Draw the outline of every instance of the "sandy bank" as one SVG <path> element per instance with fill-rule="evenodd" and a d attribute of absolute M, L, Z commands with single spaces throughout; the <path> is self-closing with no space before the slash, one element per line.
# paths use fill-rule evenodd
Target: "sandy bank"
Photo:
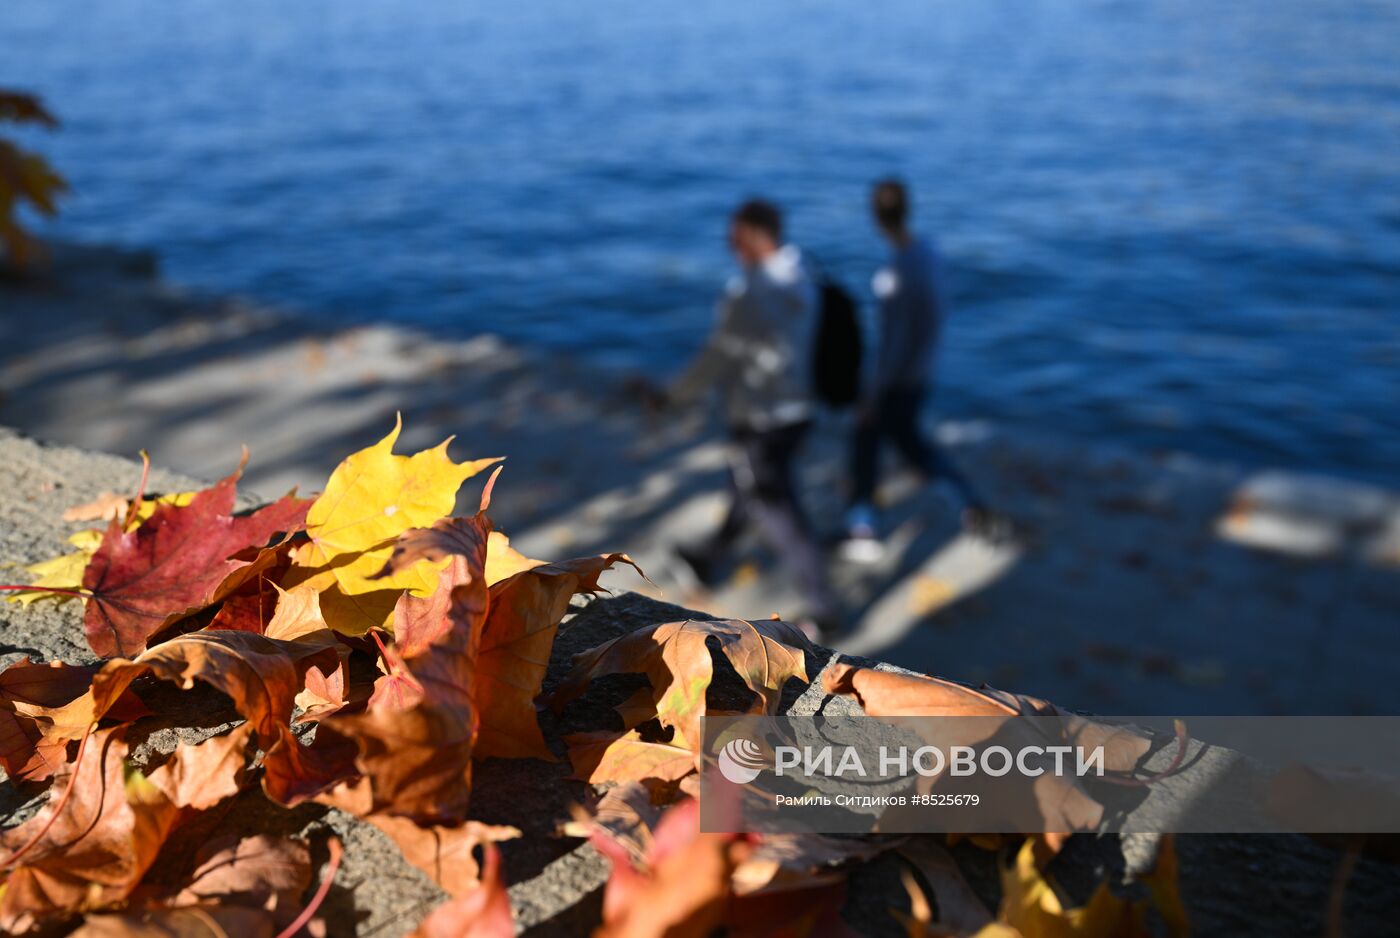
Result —
<path fill-rule="evenodd" d="M 1400 598 L 1400 504 L 1392 493 L 1280 473 L 1253 472 L 1175 454 L 1153 454 L 960 422 L 940 427 L 956 458 L 1029 532 L 1021 543 L 992 545 L 960 535 L 945 501 L 897 476 L 887 488 L 892 551 L 870 568 L 833 564 L 831 574 L 849 605 L 852 629 L 837 645 L 919 670 L 990 681 L 1100 712 L 1390 712 L 1391 636 Z M 601 548 L 630 550 L 657 581 L 636 587 L 691 606 L 750 616 L 795 612 L 798 602 L 759 544 L 748 550 L 712 596 L 686 592 L 671 576 L 667 547 L 713 525 L 719 512 L 725 453 L 713 426 L 698 416 L 651 418 L 631 403 L 613 378 L 567 356 L 543 358 L 485 336 L 457 342 L 387 325 L 317 333 L 276 312 L 232 298 L 193 295 L 157 278 L 147 258 L 101 251 L 61 250 L 51 276 L 0 286 L 0 319 L 6 353 L 0 368 L 0 421 L 36 437 L 129 455 L 145 447 L 158 465 L 198 478 L 223 476 L 249 446 L 248 488 L 270 496 L 296 485 L 314 491 L 344 454 L 379 439 L 402 410 L 406 447 L 419 448 L 456 433 L 455 455 L 508 455 L 492 514 L 528 553 L 552 557 Z M 822 429 L 805 477 L 809 507 L 821 527 L 833 527 L 842 500 L 844 427 L 835 419 Z"/>

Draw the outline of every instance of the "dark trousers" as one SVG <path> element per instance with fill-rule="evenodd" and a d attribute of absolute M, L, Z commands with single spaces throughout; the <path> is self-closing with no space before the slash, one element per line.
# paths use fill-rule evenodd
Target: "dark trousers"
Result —
<path fill-rule="evenodd" d="M 878 396 L 872 411 L 858 425 L 854 435 L 852 451 L 853 503 L 872 503 L 878 485 L 880 454 L 883 441 L 888 439 L 908 463 L 931 481 L 942 479 L 950 484 L 967 507 L 982 508 L 986 505 L 969 483 L 934 442 L 924 435 L 918 419 L 927 392 L 923 385 L 888 389 Z"/>
<path fill-rule="evenodd" d="M 795 462 L 811 422 L 803 422 L 761 431 L 744 428 L 731 429 L 732 444 L 731 471 L 732 499 L 724 521 L 718 530 L 700 549 L 709 562 L 718 564 L 730 553 L 739 537 L 753 524 L 798 584 L 811 607 L 808 611 L 818 619 L 834 617 L 837 611 L 821 552 L 800 503 L 795 483 Z"/>

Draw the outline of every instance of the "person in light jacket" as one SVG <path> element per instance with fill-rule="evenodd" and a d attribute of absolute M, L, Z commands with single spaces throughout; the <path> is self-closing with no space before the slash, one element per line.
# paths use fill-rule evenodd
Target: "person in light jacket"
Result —
<path fill-rule="evenodd" d="M 718 530 L 701 544 L 679 548 L 676 553 L 700 582 L 711 585 L 717 569 L 749 526 L 754 524 L 797 581 L 809 606 L 806 611 L 819 631 L 834 627 L 838 614 L 821 552 L 801 505 L 795 482 L 796 464 L 816 410 L 810 385 L 812 348 L 817 312 L 817 290 L 796 247 L 783 241 L 781 213 L 773 204 L 757 199 L 743 203 L 730 219 L 729 244 L 741 267 L 740 273 L 730 281 L 718 305 L 716 325 L 695 360 L 670 386 L 666 398 L 673 403 L 695 402 L 711 391 L 719 392 L 731 441 L 732 496 L 727 516 Z"/>

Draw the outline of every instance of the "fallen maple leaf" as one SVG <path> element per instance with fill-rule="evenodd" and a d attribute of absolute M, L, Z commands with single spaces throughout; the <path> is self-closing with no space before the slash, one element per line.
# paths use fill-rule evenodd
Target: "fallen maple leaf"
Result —
<path fill-rule="evenodd" d="M 653 782 L 674 782 L 696 771 L 695 754 L 689 747 L 645 740 L 635 729 L 621 734 L 610 731 L 596 731 L 565 736 L 574 777 L 595 784 L 626 781 Z"/>
<path fill-rule="evenodd" d="M 71 801 L 65 802 L 61 793 L 70 790 L 67 782 L 54 786 L 49 804 L 30 820 L 6 833 L 0 841 L 16 857 L 32 842 L 21 863 L 10 870 L 0 894 L 0 927 L 13 934 L 29 931 L 50 915 L 105 907 L 128 897 L 155 858 L 178 811 L 143 775 L 127 772 L 124 762 L 127 750 L 120 727 L 95 733 L 71 783 Z"/>
<path fill-rule="evenodd" d="M 71 934 L 91 938 L 168 938 L 226 938 L 230 935 L 272 935 L 292 923 L 301 897 L 311 882 L 310 853 L 304 841 L 256 835 L 240 839 L 224 838 L 204 846 L 195 857 L 196 868 L 178 894 L 168 897 L 148 897 L 140 907 L 119 912 L 87 916 L 82 926 Z"/>
<path fill-rule="evenodd" d="M 479 635 L 472 651 L 475 662 L 473 700 L 480 724 L 474 750 L 476 756 L 554 759 L 539 730 L 533 703 L 542 686 L 557 629 L 574 594 L 598 592 L 600 575 L 617 563 L 635 564 L 624 554 L 614 553 L 554 563 L 525 562 L 523 569 L 490 585 Z M 494 540 L 488 524 L 452 519 L 403 533 L 375 580 L 389 578 L 428 563 L 443 568 L 441 586 L 426 600 L 406 594 L 396 607 L 395 648 L 399 657 L 411 660 L 456 625 L 449 610 L 453 588 L 473 575 L 484 578 Z M 392 664 L 383 693 L 395 692 L 403 699 L 416 699 L 421 693 L 411 678 L 412 666 L 405 670 Z M 482 492 L 481 513 L 488 507 L 498 469 Z M 523 565 L 513 557 L 501 570 Z M 479 569 L 473 566 L 483 550 L 485 559 Z"/>
<path fill-rule="evenodd" d="M 455 464 L 446 453 L 449 441 L 407 457 L 391 452 L 403 425 L 397 418 L 393 431 L 378 443 L 346 458 L 332 474 L 322 495 L 310 506 L 305 522 L 310 542 L 295 551 L 296 576 L 282 584 L 288 586 L 310 581 L 322 594 L 322 609 L 333 630 L 358 636 L 372 629 L 389 627 L 400 591 L 412 590 L 425 597 L 437 587 L 437 571 L 430 566 L 411 565 L 387 578 L 375 579 L 393 550 L 395 538 L 411 528 L 428 526 L 452 513 L 461 483 L 500 460 L 494 457 Z"/>
<path fill-rule="evenodd" d="M 126 513 L 130 503 L 127 497 L 105 490 L 92 501 L 69 507 L 62 513 L 62 520 L 70 522 L 99 520 L 108 521 L 123 517 Z"/>
<path fill-rule="evenodd" d="M 550 700 L 556 712 L 583 693 L 594 679 L 606 674 L 641 673 L 649 677 L 653 715 L 675 732 L 674 742 L 698 753 L 701 743 L 700 720 L 706 711 L 706 693 L 714 675 L 709 643 L 712 639 L 755 697 L 745 712 L 753 714 L 776 714 L 783 687 L 789 679 L 807 680 L 804 652 L 810 643 L 796 627 L 777 620 L 724 620 L 710 621 L 689 620 L 656 625 L 629 633 L 577 656 L 570 670 Z"/>
<path fill-rule="evenodd" d="M 414 693 L 401 699 L 390 693 L 377 694 L 365 713 L 333 717 L 321 724 L 320 732 L 329 731 L 354 743 L 359 751 L 354 763 L 363 778 L 357 784 L 356 815 L 386 813 L 410 817 L 425 824 L 464 820 L 470 792 L 471 763 L 480 717 L 474 700 L 477 654 L 489 596 L 484 578 L 485 551 L 491 523 L 481 511 L 474 518 L 443 522 L 436 537 L 455 546 L 439 573 L 437 592 L 425 600 L 406 593 L 401 600 L 403 646 L 413 653 L 402 655 L 401 665 L 413 682 Z"/>
<path fill-rule="evenodd" d="M 304 841 L 280 838 L 260 834 L 237 839 L 227 837 L 204 845 L 196 857 L 196 868 L 176 898 L 177 904 L 236 901 L 270 909 L 294 907 L 311 883 L 311 861 L 308 846 Z"/>
<path fill-rule="evenodd" d="M 137 677 L 146 672 L 187 689 L 197 680 L 208 683 L 229 696 L 237 709 L 252 723 L 263 744 L 277 739 L 276 728 L 287 724 L 300 683 L 299 675 L 310 663 L 338 661 L 335 650 L 318 644 L 281 641 L 252 633 L 223 631 L 202 631 L 183 635 L 149 649 L 134 660 L 116 659 L 105 664 L 93 679 L 92 694 L 99 701 L 126 687 Z"/>
<path fill-rule="evenodd" d="M 84 626 L 90 646 L 102 657 L 138 654 L 146 648 L 147 640 L 172 623 L 227 596 L 277 559 L 275 550 L 261 550 L 275 534 L 295 532 L 303 525 L 309 503 L 289 495 L 247 516 L 235 517 L 236 487 L 242 466 L 234 473 L 193 497 L 187 506 L 161 504 L 133 531 L 126 531 L 114 520 L 84 573 L 83 587 L 90 592 Z M 253 550 L 256 556 L 241 556 Z"/>
<path fill-rule="evenodd" d="M 843 899 L 847 865 L 864 861 L 886 850 L 899 846 L 905 838 L 842 838 L 813 834 L 750 835 L 743 857 L 730 874 L 730 896 L 725 922 L 730 934 L 780 935 L 845 934 L 826 927 L 813 931 L 819 921 L 836 921 Z M 645 784 L 630 782 L 614 786 L 603 795 L 591 816 L 579 812 L 564 833 L 588 837 L 595 847 L 618 863 L 620 848 L 633 867 L 645 870 L 657 851 L 661 814 Z"/>
<path fill-rule="evenodd" d="M 296 642 L 308 650 L 314 647 L 334 650 L 340 662 L 333 667 L 320 664 L 310 664 L 302 676 L 303 688 L 295 696 L 295 704 L 302 710 L 297 722 L 316 722 L 342 709 L 347 703 L 347 660 L 349 650 L 328 626 L 320 610 L 319 593 L 307 583 L 286 591 L 260 576 L 243 591 L 226 602 L 209 628 L 217 631 L 222 618 L 228 628 L 256 632 L 277 641 Z M 245 600 L 240 612 L 224 616 L 241 596 Z"/>
<path fill-rule="evenodd" d="M 1037 714 L 1054 712 L 1050 706 L 1041 701 L 1034 701 L 1024 709 L 1006 700 L 999 694 L 942 679 L 880 671 L 837 661 L 823 675 L 823 688 L 827 693 L 853 695 L 869 716 L 1009 716 L 1024 712 Z"/>
<path fill-rule="evenodd" d="M 844 880 L 848 866 L 866 861 L 884 852 L 901 846 L 906 840 L 902 837 L 836 837 L 812 833 L 789 833 L 757 836 L 755 847 L 736 871 L 732 879 L 736 895 L 748 901 L 762 893 L 801 892 L 841 884 Z"/>
<path fill-rule="evenodd" d="M 513 938 L 515 930 L 508 894 L 501 879 L 499 850 L 489 842 L 484 848 L 485 862 L 480 881 L 474 888 L 435 908 L 412 934 L 412 938 Z"/>
<path fill-rule="evenodd" d="M 474 855 L 477 848 L 520 837 L 522 831 L 510 826 L 486 824 L 472 820 L 455 826 L 441 825 L 421 826 L 410 819 L 377 813 L 363 818 L 385 833 L 397 844 L 405 859 L 428 875 L 434 883 L 452 896 L 464 896 L 477 888 L 481 875 Z"/>
<path fill-rule="evenodd" d="M 57 662 L 41 665 L 24 658 L 0 672 L 0 763 L 12 779 L 35 781 L 47 778 L 66 761 L 69 742 L 80 737 L 90 725 L 106 717 L 128 722 L 148 712 L 138 698 L 127 692 L 105 699 L 101 707 L 94 706 L 78 714 L 64 709 L 86 694 L 97 667 L 80 667 Z"/>
<path fill-rule="evenodd" d="M 10 853 L 3 865 L 12 867 L 0 892 L 0 927 L 12 932 L 26 932 L 49 916 L 107 908 L 129 897 L 157 856 L 183 808 L 214 804 L 238 787 L 228 777 L 201 778 L 199 772 L 216 770 L 237 739 L 210 740 L 197 746 L 181 745 L 167 762 L 146 776 L 128 766 L 123 726 L 94 732 L 50 792 L 50 801 L 36 816 L 0 836 L 0 841 Z M 193 803 L 182 798 L 195 794 Z"/>
<path fill-rule="evenodd" d="M 280 549 L 264 560 L 256 574 L 245 578 L 239 586 L 222 599 L 206 628 L 212 630 L 235 630 L 265 634 L 278 607 L 282 603 L 284 590 L 278 585 L 288 576 L 291 564 L 291 547 L 279 545 Z M 309 586 L 302 591 L 315 593 Z"/>
<path fill-rule="evenodd" d="M 1106 725 L 1063 710 L 1039 698 L 1011 694 L 986 687 L 975 688 L 938 678 L 878 671 L 837 661 L 822 676 L 826 693 L 854 695 L 867 715 L 878 717 L 934 716 L 979 718 L 956 724 L 945 720 L 916 727 L 932 745 L 977 745 L 995 736 L 1014 751 L 1030 746 L 1073 743 L 1090 751 L 1102 746 L 1106 772 L 1129 773 L 1151 749 L 1151 740 L 1127 727 Z M 1086 792 L 1077 778 L 1048 773 L 1033 778 L 1006 776 L 991 783 L 1001 794 L 984 799 L 999 812 L 996 823 L 1014 825 L 1000 829 L 1045 832 L 1046 840 L 1056 850 L 1070 832 L 1094 829 L 1102 818 L 1103 806 Z M 1002 739 L 1003 733 L 1021 741 L 1017 745 Z M 932 783 L 921 779 L 918 784 L 925 790 Z M 1017 720 L 1022 716 L 1040 718 L 1036 720 Z"/>
<path fill-rule="evenodd" d="M 66 541 L 79 550 L 28 565 L 24 568 L 35 577 L 29 584 L 33 589 L 9 591 L 5 599 L 25 606 L 39 599 L 47 599 L 59 604 L 81 598 L 80 592 L 83 588 L 83 577 L 91 558 L 103 541 L 104 532 L 100 529 L 87 529 L 70 534 Z M 144 498 L 131 512 L 130 503 L 123 499 L 123 509 L 113 517 L 123 519 L 124 529 L 130 530 L 150 516 L 160 504 L 185 505 L 195 496 L 195 492 L 180 492 Z"/>
<path fill-rule="evenodd" d="M 1024 938 L 1114 938 L 1144 934 L 1143 918 L 1146 904 L 1126 901 L 1115 894 L 1102 882 L 1085 905 L 1077 908 L 1066 908 L 1053 883 L 1042 874 L 1036 861 L 1036 838 L 1027 838 L 1012 863 L 1002 870 L 1002 898 L 998 914 L 999 922 L 1009 926 Z"/>
<path fill-rule="evenodd" d="M 574 595 L 598 593 L 600 576 L 619 562 L 640 570 L 626 554 L 612 553 L 553 563 L 535 564 L 491 585 L 487 616 L 478 653 L 478 681 L 477 694 L 481 723 L 477 751 L 480 757 L 537 758 L 554 760 L 538 727 L 534 702 L 542 687 L 558 627 Z"/>
<path fill-rule="evenodd" d="M 6 600 L 26 606 L 40 599 L 47 599 L 59 604 L 81 598 L 83 576 L 87 566 L 102 540 L 102 532 L 98 530 L 88 530 L 69 535 L 68 542 L 79 550 L 25 566 L 25 570 L 34 577 L 28 585 L 32 588 L 10 591 L 6 594 Z"/>
<path fill-rule="evenodd" d="M 351 770 L 347 755 L 329 742 L 314 752 L 300 744 L 288 726 L 296 694 L 303 688 L 302 677 L 313 665 L 326 673 L 340 666 L 338 649 L 313 642 L 281 641 L 253 633 L 234 631 L 201 631 L 183 635 L 154 646 L 134 660 L 114 659 L 103 664 L 87 693 L 53 713 L 54 729 L 74 726 L 107 709 L 140 675 L 149 674 L 187 689 L 199 680 L 225 693 L 249 723 L 264 754 L 264 788 L 272 798 L 285 802 L 300 800 L 332 784 Z"/>
<path fill-rule="evenodd" d="M 612 872 L 604 892 L 603 925 L 594 935 L 600 938 L 707 938 L 725 925 L 731 899 L 731 875 L 752 848 L 737 835 L 700 833 L 698 801 L 689 799 L 668 810 L 657 825 L 643 866 L 634 866 L 627 851 L 603 836 L 593 838 L 594 846 L 612 862 Z"/>
<path fill-rule="evenodd" d="M 486 570 L 486 579 L 489 586 L 525 570 L 544 565 L 544 561 L 529 558 L 514 549 L 506 535 L 498 531 L 492 531 L 488 544 Z"/>
<path fill-rule="evenodd" d="M 662 807 L 656 804 L 646 786 L 639 782 L 628 782 L 612 786 L 600 796 L 590 812 L 579 806 L 573 808 L 573 819 L 561 828 L 561 835 L 588 839 L 598 834 L 623 849 L 634 867 L 643 866 L 653 841 L 653 833 L 663 813 Z"/>
<path fill-rule="evenodd" d="M 248 744 L 252 736 L 253 724 L 246 722 L 227 733 L 212 737 L 195 744 L 180 742 L 170 760 L 150 776 L 151 782 L 157 786 L 174 805 L 201 810 L 212 807 L 241 789 L 246 768 Z"/>

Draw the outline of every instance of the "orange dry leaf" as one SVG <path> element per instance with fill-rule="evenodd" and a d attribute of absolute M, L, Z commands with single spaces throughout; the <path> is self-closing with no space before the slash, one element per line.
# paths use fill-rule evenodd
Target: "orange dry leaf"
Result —
<path fill-rule="evenodd" d="M 205 845 L 198 854 L 194 873 L 174 901 L 178 904 L 217 901 L 228 902 L 235 896 L 244 904 L 252 904 L 271 909 L 293 909 L 311 882 L 310 854 L 306 842 L 261 835 L 255 835 L 237 840 L 226 838 Z"/>
<path fill-rule="evenodd" d="M 233 935 L 272 935 L 295 920 L 302 895 L 311 883 L 310 853 L 305 842 L 257 835 L 238 840 L 224 837 L 203 847 L 196 858 L 196 868 L 183 889 L 168 898 L 150 897 L 143 905 L 120 912 L 90 915 L 73 935 L 95 938 L 131 938 L 135 936 L 179 936 L 183 938 L 222 938 Z"/>
<path fill-rule="evenodd" d="M 67 766 L 67 773 L 75 772 L 70 799 L 64 804 L 63 793 L 71 786 L 67 774 L 61 774 L 50 794 L 50 802 L 39 814 L 0 838 L 8 855 L 16 855 L 25 844 L 34 843 L 8 875 L 0 899 L 0 927 L 9 932 L 25 932 L 45 917 L 60 912 L 101 908 L 128 897 L 154 860 L 174 820 L 177 808 L 146 777 L 125 770 L 126 747 L 120 727 L 93 734 L 80 764 Z"/>
<path fill-rule="evenodd" d="M 329 668 L 338 664 L 338 653 L 332 648 L 308 643 L 288 642 L 243 632 L 223 631 L 202 631 L 183 635 L 150 649 L 134 660 L 116 659 L 105 664 L 93 680 L 91 695 L 95 701 L 103 701 L 125 689 L 137 677 L 146 673 L 189 689 L 198 679 L 229 695 L 235 707 L 248 719 L 264 746 L 279 740 L 278 728 L 287 725 L 303 671 L 317 661 Z"/>
<path fill-rule="evenodd" d="M 128 692 L 106 699 L 101 707 L 93 707 L 71 717 L 63 717 L 67 705 L 85 695 L 98 668 L 73 666 L 58 662 L 41 665 L 24 658 L 0 672 L 0 764 L 13 779 L 35 781 L 47 778 L 67 761 L 68 743 L 82 735 L 88 726 L 101 719 L 133 720 L 148 712 L 139 699 Z"/>
<path fill-rule="evenodd" d="M 752 848 L 736 835 L 700 833 L 698 802 L 689 799 L 666 812 L 657 826 L 643 868 L 634 867 L 626 850 L 600 835 L 593 838 L 594 846 L 611 860 L 613 869 L 604 894 L 603 923 L 595 938 L 707 938 L 725 925 L 731 899 L 730 877 Z"/>
<path fill-rule="evenodd" d="M 561 828 L 561 835 L 584 838 L 601 837 L 624 849 L 633 867 L 643 866 L 653 841 L 653 833 L 664 810 L 654 802 L 646 786 L 638 782 L 628 782 L 613 786 L 603 793 L 590 812 L 578 805 L 573 808 L 573 819 Z"/>
<path fill-rule="evenodd" d="M 674 782 L 695 771 L 695 755 L 688 747 L 644 740 L 635 729 L 622 734 L 606 730 L 565 736 L 574 777 L 595 784 L 620 781 Z"/>
<path fill-rule="evenodd" d="M 199 680 L 225 693 L 248 721 L 264 753 L 264 787 L 273 798 L 291 803 L 328 786 L 350 769 L 344 758 L 320 763 L 317 756 L 333 749 L 328 745 L 313 753 L 299 743 L 288 726 L 294 702 L 308 668 L 317 667 L 327 674 L 340 666 L 338 650 L 312 642 L 288 642 L 239 631 L 203 631 L 183 635 L 147 650 L 135 660 L 115 659 L 106 663 L 94 677 L 90 691 L 54 713 L 52 732 L 96 719 L 91 715 L 103 712 L 139 677 L 145 673 L 188 689 Z"/>
<path fill-rule="evenodd" d="M 215 738 L 195 746 L 181 744 L 169 761 L 146 776 L 126 765 L 127 747 L 121 726 L 94 733 L 51 790 L 49 804 L 34 817 L 0 837 L 13 866 L 0 893 L 0 927 L 10 932 L 26 931 L 48 916 L 107 908 L 128 898 L 151 866 L 183 810 L 208 807 L 237 791 L 237 773 L 229 773 L 229 752 L 240 753 L 247 734 Z"/>
<path fill-rule="evenodd" d="M 319 594 L 307 584 L 286 591 L 262 575 L 227 600 L 207 629 L 214 631 L 225 629 L 254 632 L 278 641 L 295 642 L 307 649 L 316 648 L 334 649 L 341 660 L 333 669 L 314 664 L 308 667 L 303 677 L 304 687 L 295 698 L 296 705 L 302 709 L 298 722 L 314 722 L 340 710 L 347 704 L 346 665 L 349 649 L 327 625 L 320 611 Z M 280 564 L 271 571 L 272 575 L 284 569 Z"/>
<path fill-rule="evenodd" d="M 626 554 L 613 553 L 553 563 L 537 564 L 491 585 L 487 618 L 479 651 L 478 684 L 481 725 L 477 751 L 481 757 L 533 758 L 553 759 L 538 728 L 534 702 L 541 690 L 557 630 L 573 596 L 599 592 L 599 576 L 619 562 L 637 567 Z"/>
<path fill-rule="evenodd" d="M 823 686 L 826 693 L 854 695 L 869 716 L 1007 716 L 1019 713 L 1036 714 L 1055 712 L 1051 705 L 1033 698 L 1020 698 L 1027 703 L 1024 707 L 989 688 L 975 689 L 969 686 L 936 678 L 878 671 L 837 661 L 824 675 Z"/>
<path fill-rule="evenodd" d="M 65 510 L 62 515 L 62 520 L 71 522 L 100 520 L 109 521 L 124 517 L 130 504 L 128 498 L 110 491 L 103 491 L 92 501 L 72 506 Z"/>
<path fill-rule="evenodd" d="M 342 709 L 347 703 L 347 665 L 348 649 L 328 626 L 320 611 L 319 594 L 307 584 L 286 591 L 274 584 L 270 587 L 276 597 L 274 612 L 261 630 L 266 637 L 280 641 L 293 642 L 306 647 L 333 649 L 339 661 L 330 667 L 332 659 L 327 657 L 325 663 L 309 665 L 302 676 L 303 688 L 295 696 L 295 705 L 302 709 L 297 722 L 316 722 Z"/>
<path fill-rule="evenodd" d="M 842 934 L 832 928 L 844 898 L 845 864 L 863 861 L 900 844 L 902 838 L 841 838 L 810 834 L 750 836 L 748 849 L 730 877 L 731 896 L 724 920 L 730 934 L 779 935 Z M 624 854 L 634 868 L 647 869 L 649 858 L 655 855 L 661 814 L 644 785 L 634 782 L 617 785 L 601 797 L 591 817 L 580 813 L 565 833 L 589 837 L 597 849 L 618 863 Z M 813 931 L 820 921 L 823 929 Z"/>
<path fill-rule="evenodd" d="M 463 895 L 475 889 L 479 880 L 479 871 L 474 852 L 479 847 L 519 837 L 522 832 L 517 828 L 501 825 L 490 825 L 472 820 L 454 826 L 444 825 L 421 826 L 410 819 L 382 813 L 365 816 L 365 820 L 377 827 L 394 840 L 406 860 L 424 872 L 444 891 L 453 896 Z"/>
<path fill-rule="evenodd" d="M 867 715 L 881 717 L 929 716 L 978 718 L 955 724 L 945 721 L 916 728 L 931 745 L 975 745 L 995 738 L 1015 751 L 1031 746 L 1075 744 L 1090 749 L 1103 747 L 1105 771 L 1119 773 L 1133 770 L 1150 749 L 1150 740 L 1128 727 L 1110 726 L 1064 711 L 1041 699 L 1005 693 L 986 687 L 977 689 L 937 678 L 882 672 L 838 662 L 826 671 L 822 685 L 828 693 L 853 694 Z M 1047 845 L 1055 851 L 1070 832 L 1094 829 L 1103 817 L 1103 806 L 1089 795 L 1076 778 L 1047 773 L 1032 779 L 1014 775 L 992 781 L 993 797 L 983 796 L 990 809 L 998 812 L 992 823 L 1012 825 L 993 829 L 1045 832 Z M 1017 720 L 1018 716 L 1039 717 L 1039 721 Z M 920 780 L 925 788 L 932 783 Z"/>
<path fill-rule="evenodd" d="M 237 793 L 242 786 L 247 760 L 247 751 L 253 728 L 251 723 L 245 722 L 229 732 L 203 741 L 197 744 L 179 743 L 172 759 L 151 775 L 151 781 L 160 788 L 171 802 L 182 807 L 204 810 Z"/>
<path fill-rule="evenodd" d="M 597 676 L 619 673 L 645 673 L 651 684 L 652 713 L 665 726 L 675 730 L 675 743 L 698 751 L 701 743 L 700 720 L 706 711 L 706 694 L 714 674 L 708 643 L 712 638 L 755 697 L 746 712 L 756 714 L 775 714 L 783 687 L 789 679 L 807 680 L 804 651 L 810 645 L 799 629 L 778 620 L 727 620 L 709 621 L 689 620 L 653 626 L 624 635 L 580 655 L 550 701 L 556 711 L 582 694 Z"/>
<path fill-rule="evenodd" d="M 440 537 L 455 544 L 450 561 L 441 569 L 436 594 L 424 600 L 406 593 L 401 601 L 404 646 L 412 653 L 402 655 L 402 666 L 418 690 L 411 695 L 377 694 L 364 714 L 332 717 L 321 725 L 321 734 L 328 730 L 352 742 L 359 749 L 354 764 L 362 777 L 352 789 L 337 796 L 338 802 L 357 815 L 385 813 L 409 817 L 426 824 L 464 820 L 470 791 L 471 761 L 479 721 L 475 702 L 476 660 L 488 599 L 484 575 L 485 549 L 491 523 L 482 512 L 471 518 L 441 523 Z"/>
<path fill-rule="evenodd" d="M 542 686 L 557 629 L 574 594 L 598 592 L 600 575 L 617 563 L 635 564 L 625 555 L 616 553 L 555 563 L 524 562 L 529 566 L 490 586 L 475 652 L 474 699 L 481 727 L 474 751 L 478 757 L 529 757 L 553 760 L 538 728 L 533 701 Z M 416 699 L 421 693 L 411 676 L 412 668 L 399 665 L 421 653 L 451 627 L 449 583 L 459 583 L 474 573 L 468 560 L 485 547 L 485 560 L 479 575 L 484 577 L 493 545 L 504 546 L 491 537 L 489 522 L 484 522 L 486 545 L 479 544 L 480 532 L 462 520 L 449 520 L 403 533 L 377 579 L 424 564 L 446 564 L 438 590 L 425 599 L 405 593 L 395 610 L 395 656 L 387 656 L 390 668 L 378 691 L 404 701 Z M 488 483 L 482 498 L 483 513 L 499 470 Z M 519 560 L 511 560 L 505 567 L 522 566 Z"/>
<path fill-rule="evenodd" d="M 411 938 L 513 938 L 515 930 L 508 894 L 501 879 L 499 850 L 491 843 L 485 846 L 485 863 L 480 882 L 472 889 L 433 910 L 412 934 Z"/>

